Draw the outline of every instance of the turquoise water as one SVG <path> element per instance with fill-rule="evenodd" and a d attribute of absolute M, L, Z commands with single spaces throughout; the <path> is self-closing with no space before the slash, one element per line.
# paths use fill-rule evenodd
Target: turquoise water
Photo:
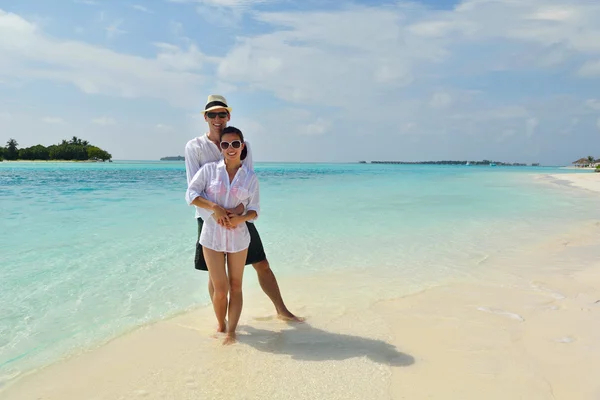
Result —
<path fill-rule="evenodd" d="M 57 163 L 0 163 L 0 386 L 23 372 L 54 361 L 75 350 L 96 345 L 140 325 L 207 303 L 206 274 L 195 271 L 192 264 L 196 234 L 195 211 L 184 202 L 185 174 L 183 162 L 116 162 L 103 164 Z M 533 178 L 534 174 L 573 172 L 555 168 L 484 167 L 350 164 L 256 164 L 261 187 L 261 215 L 257 223 L 267 253 L 279 280 L 334 270 L 368 271 L 374 277 L 400 277 L 405 285 L 381 292 L 380 296 L 400 295 L 427 285 L 465 274 L 472 268 L 483 268 L 478 262 L 492 254 L 498 254 L 529 241 L 558 234 L 566 228 L 600 216 L 596 197 L 583 191 L 543 183 Z"/>

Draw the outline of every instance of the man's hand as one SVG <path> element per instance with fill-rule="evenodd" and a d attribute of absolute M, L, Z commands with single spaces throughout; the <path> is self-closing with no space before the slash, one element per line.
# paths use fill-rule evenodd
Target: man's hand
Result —
<path fill-rule="evenodd" d="M 228 214 L 238 215 L 237 216 L 244 214 L 245 208 L 243 204 L 241 202 L 238 206 L 232 209 L 227 209 Z"/>
<path fill-rule="evenodd" d="M 232 227 L 230 228 L 234 228 L 238 225 L 245 222 L 245 220 L 243 216 L 235 215 L 231 213 L 228 216 L 230 226 Z"/>

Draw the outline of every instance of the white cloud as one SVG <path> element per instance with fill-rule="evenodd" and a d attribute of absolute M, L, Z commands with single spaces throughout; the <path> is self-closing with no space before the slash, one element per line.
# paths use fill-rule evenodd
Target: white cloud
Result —
<path fill-rule="evenodd" d="M 455 120 L 489 121 L 492 120 L 510 120 L 521 119 L 524 117 L 528 116 L 529 112 L 525 107 L 519 106 L 501 106 L 503 107 L 491 108 L 484 111 L 472 112 L 465 114 L 454 114 L 450 117 Z"/>
<path fill-rule="evenodd" d="M 223 27 L 236 27 L 241 22 L 243 15 L 254 7 L 262 4 L 278 2 L 271 0 L 167 0 L 173 3 L 189 3 L 196 4 L 196 12 L 200 15 L 209 23 L 215 25 Z"/>
<path fill-rule="evenodd" d="M 233 8 L 240 7 L 246 7 L 246 8 L 260 4 L 268 3 L 274 0 L 168 0 L 169 2 L 178 3 L 197 3 L 215 7 L 229 7 Z"/>
<path fill-rule="evenodd" d="M 74 0 L 74 3 L 88 5 L 95 6 L 100 4 L 96 1 L 92 0 Z"/>
<path fill-rule="evenodd" d="M 107 27 L 105 29 L 107 33 L 107 38 L 111 39 L 119 35 L 127 33 L 128 32 L 119 28 L 122 25 L 123 21 L 121 20 L 117 20 L 119 21 L 115 21 Z"/>
<path fill-rule="evenodd" d="M 5 112 L 0 112 L 0 121 L 7 121 L 11 119 L 12 119 L 12 115 L 8 112 L 4 111 Z"/>
<path fill-rule="evenodd" d="M 580 69 L 578 70 L 578 74 L 583 77 L 595 77 L 600 76 L 600 60 L 598 61 L 589 61 L 582 65 Z"/>
<path fill-rule="evenodd" d="M 327 120 L 320 118 L 317 121 L 310 123 L 306 126 L 305 134 L 313 136 L 316 136 L 325 134 L 329 129 L 331 125 L 331 122 Z"/>
<path fill-rule="evenodd" d="M 530 17 L 533 19 L 537 19 L 541 20 L 561 22 L 575 19 L 579 16 L 576 10 L 573 9 L 566 6 L 552 6 L 548 7 L 543 7 L 534 12 L 534 14 Z"/>
<path fill-rule="evenodd" d="M 116 125 L 116 123 L 117 123 L 115 119 L 108 117 L 97 117 L 99 118 L 95 118 L 90 121 L 94 124 L 104 126 Z"/>
<path fill-rule="evenodd" d="M 452 98 L 448 93 L 442 92 L 436 92 L 432 97 L 431 101 L 429 102 L 430 106 L 434 108 L 447 108 L 452 102 Z"/>
<path fill-rule="evenodd" d="M 135 4 L 137 5 L 132 5 L 131 7 L 136 10 L 146 13 L 152 14 L 154 12 L 141 5 L 139 5 Z"/>
<path fill-rule="evenodd" d="M 502 133 L 498 136 L 497 136 L 495 140 L 497 143 L 501 143 L 506 141 L 508 139 L 516 135 L 517 131 L 514 129 L 506 129 L 502 131 Z"/>
<path fill-rule="evenodd" d="M 48 124 L 60 124 L 64 123 L 64 120 L 62 118 L 56 117 L 44 117 L 43 119 L 42 117 L 42 121 Z"/>
<path fill-rule="evenodd" d="M 158 124 L 154 127 L 158 130 L 163 131 L 172 131 L 174 128 L 172 126 L 165 124 Z"/>
<path fill-rule="evenodd" d="M 585 106 L 586 106 L 594 110 L 596 110 L 600 111 L 600 100 L 594 99 L 587 99 L 585 102 Z"/>
<path fill-rule="evenodd" d="M 533 136 L 535 133 L 536 129 L 539 124 L 539 122 L 537 118 L 528 118 L 526 122 L 526 136 L 529 137 Z"/>
<path fill-rule="evenodd" d="M 193 48 L 189 51 L 159 50 L 156 58 L 146 58 L 122 53 L 77 41 L 60 40 L 46 36 L 32 23 L 15 14 L 0 10 L 0 52 L 2 56 L 0 63 L 0 76 L 5 76 L 11 79 L 40 79 L 71 83 L 87 94 L 105 94 L 131 98 L 146 97 L 164 99 L 175 105 L 191 106 L 197 104 L 197 97 L 204 79 L 197 71 L 193 73 L 182 69 L 182 65 L 189 65 L 189 57 L 196 59 L 201 56 L 197 50 Z M 174 69 L 174 65 L 179 65 L 179 69 Z"/>
<path fill-rule="evenodd" d="M 382 7 L 342 6 L 342 10 L 311 12 L 253 12 L 253 16 L 258 22 L 273 27 L 273 32 L 238 38 L 237 44 L 220 63 L 218 71 L 220 79 L 247 88 L 270 92 L 280 99 L 299 104 L 333 106 L 350 109 L 359 103 L 373 103 L 393 86 L 400 88 L 415 84 L 426 85 L 428 80 L 459 72 L 481 74 L 496 70 L 541 69 L 556 68 L 569 60 L 580 60 L 592 53 L 600 53 L 600 31 L 596 27 L 600 21 L 600 8 L 582 0 L 566 6 L 535 0 L 524 2 L 506 2 L 467 0 L 451 11 L 432 11 L 415 3 Z M 431 100 L 431 106 L 447 107 L 452 101 L 442 94 Z M 485 42 L 494 42 L 494 51 L 475 57 Z M 322 94 L 322 88 L 327 88 L 327 95 Z"/>
<path fill-rule="evenodd" d="M 168 43 L 155 43 L 155 46 L 161 50 L 157 57 L 157 61 L 166 68 L 178 71 L 187 71 L 200 70 L 207 61 L 211 62 L 216 59 L 204 55 L 197 47 L 196 45 L 190 44 L 187 50 L 183 50 L 179 47 Z"/>

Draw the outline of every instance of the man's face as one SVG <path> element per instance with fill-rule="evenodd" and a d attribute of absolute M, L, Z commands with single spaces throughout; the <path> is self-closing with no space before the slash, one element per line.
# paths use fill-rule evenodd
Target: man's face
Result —
<path fill-rule="evenodd" d="M 204 117 L 207 122 L 209 126 L 210 131 L 216 133 L 220 133 L 227 126 L 227 122 L 230 120 L 230 116 L 228 112 L 225 108 L 218 108 L 205 113 Z"/>

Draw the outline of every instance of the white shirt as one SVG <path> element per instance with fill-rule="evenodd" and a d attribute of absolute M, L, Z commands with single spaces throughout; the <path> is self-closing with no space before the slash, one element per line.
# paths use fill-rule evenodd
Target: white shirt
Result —
<path fill-rule="evenodd" d="M 186 144 L 184 153 L 185 157 L 186 172 L 188 187 L 192 179 L 202 166 L 209 163 L 218 161 L 222 159 L 222 154 L 218 146 L 210 140 L 206 134 L 193 139 Z M 241 162 L 245 165 L 253 172 L 253 163 L 252 154 L 249 142 L 245 141 L 245 145 L 247 149 L 247 157 Z M 212 215 L 212 211 L 207 210 L 196 206 L 195 218 L 201 217 L 205 221 Z"/>
<path fill-rule="evenodd" d="M 186 193 L 186 200 L 190 205 L 194 199 L 200 196 L 225 208 L 233 208 L 242 202 L 247 210 L 254 210 L 259 215 L 259 189 L 258 180 L 254 172 L 242 164 L 231 183 L 226 169 L 225 162 L 221 161 L 205 164 L 193 177 Z M 199 241 L 201 245 L 216 251 L 229 253 L 238 252 L 248 248 L 250 241 L 250 236 L 246 223 L 241 223 L 233 229 L 228 229 L 219 225 L 214 218 L 207 218 L 204 222 Z"/>

